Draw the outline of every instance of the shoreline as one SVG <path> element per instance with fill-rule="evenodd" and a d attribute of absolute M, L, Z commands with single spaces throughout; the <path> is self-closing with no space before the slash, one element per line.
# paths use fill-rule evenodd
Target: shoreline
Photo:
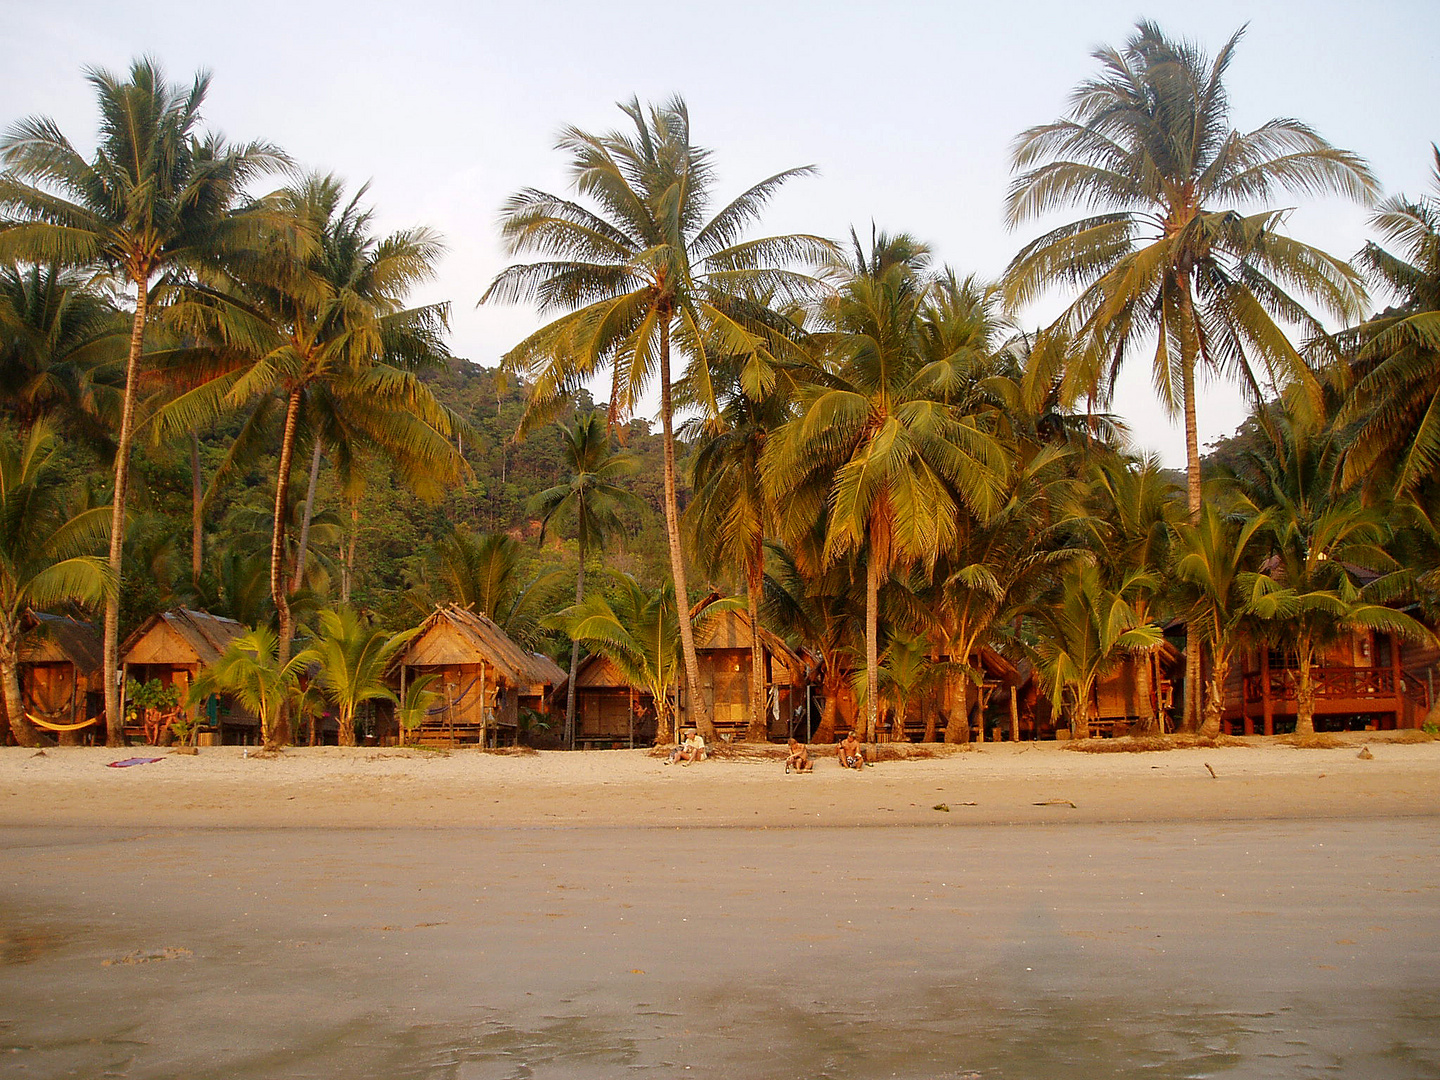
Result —
<path fill-rule="evenodd" d="M 1389 741 L 1379 732 L 1337 737 L 1334 749 L 1295 748 L 1271 740 L 1159 751 L 1089 753 L 1066 749 L 1065 743 L 979 744 L 935 756 L 883 761 L 857 775 L 821 757 L 813 774 L 784 775 L 780 758 L 754 754 L 670 767 L 648 750 L 506 753 L 470 749 L 438 752 L 411 748 L 291 748 L 272 756 L 248 755 L 242 747 L 203 747 L 196 756 L 174 755 L 161 748 L 0 749 L 0 827 L 451 829 L 536 827 L 803 828 L 838 826 L 1334 820 L 1440 817 L 1440 742 Z M 107 763 L 133 756 L 161 758 L 152 764 L 112 770 Z"/>

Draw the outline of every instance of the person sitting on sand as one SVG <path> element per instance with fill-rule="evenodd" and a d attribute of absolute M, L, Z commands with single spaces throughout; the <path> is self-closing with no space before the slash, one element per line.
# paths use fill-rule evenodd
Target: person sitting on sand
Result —
<path fill-rule="evenodd" d="M 685 740 L 673 750 L 666 764 L 672 764 L 677 760 L 687 766 L 692 762 L 705 760 L 708 756 L 704 740 L 695 729 L 686 729 L 687 736 Z"/>
<path fill-rule="evenodd" d="M 801 773 L 813 771 L 813 762 L 809 756 L 807 747 L 792 737 L 789 741 L 789 755 L 786 760 L 785 769 L 787 775 L 793 770 Z"/>
<path fill-rule="evenodd" d="M 838 747 L 838 758 L 843 768 L 863 769 L 866 763 L 864 757 L 863 748 L 852 729 Z"/>

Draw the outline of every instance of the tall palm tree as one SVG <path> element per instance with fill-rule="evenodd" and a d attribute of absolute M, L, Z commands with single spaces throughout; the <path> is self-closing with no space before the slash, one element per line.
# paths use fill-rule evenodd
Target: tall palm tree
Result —
<path fill-rule="evenodd" d="M 1440 148 L 1433 147 L 1432 193 L 1415 201 L 1399 195 L 1382 201 L 1370 222 L 1387 244 L 1399 246 L 1398 255 L 1369 242 L 1356 260 L 1376 284 L 1399 297 L 1400 303 L 1362 324 L 1353 332 L 1360 345 L 1355 365 L 1360 377 L 1339 420 L 1360 419 L 1359 429 L 1346 455 L 1344 478 L 1347 485 L 1367 476 L 1392 477 L 1395 490 L 1410 493 L 1423 481 L 1440 479 Z"/>
<path fill-rule="evenodd" d="M 186 429 L 226 407 L 237 407 L 257 396 L 274 396 L 284 402 L 276 482 L 271 553 L 271 588 L 277 614 L 280 664 L 288 662 L 294 623 L 289 601 L 290 579 L 285 532 L 293 462 L 308 399 L 327 394 L 349 403 L 349 417 L 378 429 L 374 435 L 411 446 L 414 457 L 427 462 L 436 482 L 459 475 L 460 458 L 448 441 L 457 421 L 417 376 L 449 356 L 443 337 L 448 315 L 447 304 L 404 307 L 409 291 L 431 277 L 444 245 L 428 229 L 403 230 L 379 239 L 371 232 L 372 212 L 361 206 L 364 186 L 347 202 L 342 183 L 334 176 L 315 174 L 274 196 L 275 212 L 292 225 L 267 231 L 261 256 L 231 265 L 208 277 L 206 287 L 190 291 L 175 320 L 182 328 L 213 337 L 241 361 L 234 369 L 170 404 L 169 421 Z M 297 246 L 292 236 L 309 238 Z"/>
<path fill-rule="evenodd" d="M 616 484 L 617 480 L 636 474 L 641 466 L 638 458 L 629 452 L 612 452 L 608 426 L 598 412 L 592 411 L 569 426 L 561 425 L 562 447 L 570 472 L 570 480 L 538 492 L 530 501 L 530 512 L 542 515 L 541 543 L 552 521 L 573 517 L 578 550 L 575 605 L 584 601 L 586 564 L 589 556 L 603 547 L 607 538 L 622 527 L 617 511 L 625 507 L 637 509 L 645 505 L 637 496 Z M 574 746 L 575 684 L 580 642 L 572 641 L 567 693 L 564 738 L 566 746 Z"/>
<path fill-rule="evenodd" d="M 821 331 L 813 337 L 822 355 L 805 370 L 797 417 L 779 429 L 768 443 L 761 468 L 772 503 L 784 509 L 783 535 L 796 535 L 823 517 L 828 522 L 823 561 L 828 565 L 852 551 L 863 553 L 866 570 L 866 712 L 861 734 L 869 739 L 878 722 L 879 588 L 895 567 L 920 562 L 928 569 L 958 541 L 962 513 L 984 518 L 997 509 L 1009 461 L 983 413 L 972 411 L 960 397 L 970 386 L 971 342 L 939 358 L 928 354 L 921 332 L 929 315 L 928 251 L 909 236 L 876 234 L 867 253 L 852 232 L 853 256 L 833 262 L 831 271 L 841 284 L 820 306 Z"/>
<path fill-rule="evenodd" d="M 27 613 L 70 601 L 97 605 L 113 587 L 113 578 L 106 563 L 91 553 L 104 542 L 109 508 L 94 508 L 71 517 L 62 506 L 57 486 L 48 474 L 56 452 L 56 439 L 44 421 L 33 424 L 22 445 L 0 440 L 0 680 L 3 684 L 3 699 L 12 735 L 20 746 L 39 746 L 43 741 L 24 713 L 18 677 L 18 666 Z"/>
<path fill-rule="evenodd" d="M 511 255 L 536 252 L 547 261 L 511 265 L 496 278 L 480 301 L 534 302 L 544 316 L 564 312 L 505 354 L 506 365 L 535 381 L 521 432 L 543 421 L 585 380 L 607 368 L 612 371 L 611 422 L 633 410 L 648 387 L 658 386 L 664 449 L 664 505 L 672 576 L 677 596 L 688 597 L 676 488 L 671 355 L 672 343 L 686 360 L 683 378 L 692 385 L 693 396 L 714 410 L 708 363 L 713 355 L 769 355 L 787 345 L 786 323 L 752 297 L 766 295 L 784 298 L 805 292 L 810 280 L 785 267 L 825 257 L 831 246 L 816 237 L 797 235 L 745 240 L 742 236 L 780 186 L 814 169 L 792 168 L 755 184 L 712 215 L 714 174 L 709 151 L 691 142 L 688 110 L 680 98 L 646 109 L 635 99 L 621 107 L 634 129 L 597 135 L 574 128 L 564 130 L 557 146 L 569 156 L 573 186 L 583 202 L 527 188 L 511 198 L 502 212 L 501 230 Z M 687 600 L 679 604 L 682 650 L 695 721 L 706 739 L 715 736 L 711 717 L 698 692 L 700 676 Z"/>
<path fill-rule="evenodd" d="M 1379 188 L 1363 159 L 1334 147 L 1298 119 L 1273 119 L 1246 133 L 1231 128 L 1224 78 L 1243 31 L 1236 31 L 1211 63 L 1196 45 L 1171 40 L 1153 23 L 1141 22 L 1123 50 L 1102 47 L 1094 55 L 1103 72 L 1077 86 L 1066 118 L 1029 129 L 1017 139 L 1013 159 L 1016 176 L 1006 200 L 1010 226 L 1075 205 L 1100 212 L 1052 230 L 1024 246 L 1006 271 L 1006 302 L 1017 308 L 1059 284 L 1082 290 L 1053 326 L 1076 346 L 1068 360 L 1070 394 L 1107 398 L 1118 369 L 1135 349 L 1154 339 L 1153 382 L 1165 407 L 1185 417 L 1189 513 L 1197 518 L 1202 498 L 1194 386 L 1197 366 L 1242 382 L 1256 402 L 1262 398 L 1262 376 L 1305 378 L 1305 367 L 1281 323 L 1320 329 L 1299 298 L 1307 295 L 1339 319 L 1354 318 L 1364 297 L 1360 281 L 1348 264 L 1280 233 L 1286 210 L 1239 211 L 1282 194 L 1336 194 L 1368 202 Z"/>
<path fill-rule="evenodd" d="M 367 701 L 382 700 L 398 703 L 396 696 L 385 682 L 386 670 L 392 658 L 416 632 L 417 628 L 392 635 L 373 627 L 350 607 L 327 609 L 319 613 L 318 633 L 310 647 L 298 654 L 296 660 L 314 668 L 314 681 L 323 695 L 337 710 L 338 736 L 340 746 L 356 746 L 355 717 L 360 706 Z"/>
<path fill-rule="evenodd" d="M 169 271 L 208 262 L 248 241 L 259 212 L 240 212 L 245 186 L 261 172 L 287 164 L 283 154 L 262 142 L 231 146 L 213 134 L 199 135 L 200 111 L 210 82 L 207 74 L 197 75 L 189 90 L 169 84 L 156 61 L 140 58 L 123 79 L 96 67 L 87 71 L 101 114 L 100 140 L 92 160 L 85 160 L 49 117 L 30 117 L 13 126 L 0 144 L 0 261 L 108 267 L 136 291 L 123 389 L 115 464 L 109 566 L 118 584 L 105 603 L 104 673 L 108 742 L 123 746 L 124 722 L 116 674 L 118 667 L 119 596 L 130 451 L 134 433 L 135 405 L 154 282 Z"/>

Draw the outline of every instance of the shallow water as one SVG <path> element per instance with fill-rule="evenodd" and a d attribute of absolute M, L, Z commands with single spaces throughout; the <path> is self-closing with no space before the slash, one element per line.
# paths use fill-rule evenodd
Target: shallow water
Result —
<path fill-rule="evenodd" d="M 359 1080 L 506 1080 L 632 1076 L 873 1078 L 1288 1077 L 1440 1078 L 1440 862 L 1427 821 L 1257 823 L 1248 827 L 1110 825 L 773 830 L 424 830 L 0 831 L 0 1074 L 30 1077 L 350 1077 Z"/>

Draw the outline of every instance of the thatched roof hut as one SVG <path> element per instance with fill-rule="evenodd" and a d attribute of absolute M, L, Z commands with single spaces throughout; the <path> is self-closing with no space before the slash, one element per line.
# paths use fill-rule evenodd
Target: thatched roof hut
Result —
<path fill-rule="evenodd" d="M 121 662 L 126 676 L 142 683 L 155 679 L 164 685 L 177 687 L 183 695 L 202 670 L 215 662 L 235 639 L 248 632 L 248 628 L 234 620 L 191 609 L 178 608 L 151 616 L 121 644 Z M 258 720 L 231 699 L 223 696 L 211 699 L 206 706 L 206 716 L 201 719 L 214 729 L 221 742 L 248 743 L 258 738 Z M 136 730 L 128 734 L 142 735 L 140 725 Z"/>
<path fill-rule="evenodd" d="M 99 631 L 92 623 L 52 614 L 32 612 L 26 618 L 27 631 L 20 653 L 19 674 L 22 704 L 27 712 L 43 721 L 59 725 L 74 725 L 98 715 L 103 708 L 103 642 Z"/>
<path fill-rule="evenodd" d="M 548 694 L 566 675 L 550 658 L 522 649 L 488 616 L 451 604 L 432 612 L 391 665 L 402 692 L 415 676 L 432 673 L 438 676 L 432 689 L 443 697 L 421 729 L 421 736 L 452 742 L 477 741 L 484 744 L 515 741 L 521 708 L 546 712 Z"/>
<path fill-rule="evenodd" d="M 576 744 L 581 747 L 614 747 L 652 744 L 657 733 L 657 719 L 653 696 L 647 691 L 632 686 L 611 661 L 600 655 L 591 655 L 582 659 L 576 672 Z M 551 695 L 551 711 L 563 717 L 568 689 L 568 676 L 556 686 Z"/>

